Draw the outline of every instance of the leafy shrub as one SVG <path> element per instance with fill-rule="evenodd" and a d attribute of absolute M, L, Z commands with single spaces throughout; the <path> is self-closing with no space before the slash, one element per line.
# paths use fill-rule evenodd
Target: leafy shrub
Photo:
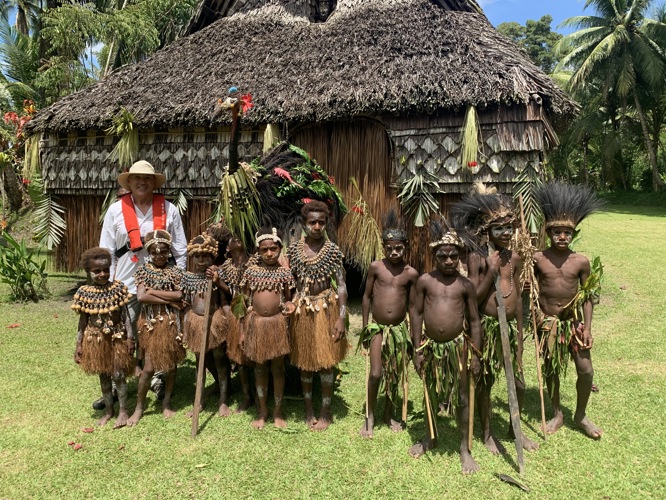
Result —
<path fill-rule="evenodd" d="M 36 301 L 48 295 L 47 282 L 47 275 L 45 271 L 46 261 L 39 264 L 35 258 L 35 251 L 27 249 L 24 242 L 19 243 L 5 231 L 1 231 L 2 241 L 0 245 L 0 281 L 10 286 L 12 298 L 16 300 L 25 301 L 31 300 Z"/>

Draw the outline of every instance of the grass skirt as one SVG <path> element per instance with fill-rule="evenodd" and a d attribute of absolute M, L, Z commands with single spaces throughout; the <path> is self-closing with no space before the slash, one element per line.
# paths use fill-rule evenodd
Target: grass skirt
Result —
<path fill-rule="evenodd" d="M 149 320 L 147 321 L 142 311 L 138 322 L 139 330 L 139 345 L 144 354 L 150 358 L 155 371 L 163 371 L 167 372 L 173 370 L 186 356 L 186 352 L 181 342 L 177 337 L 179 334 L 177 324 L 177 319 L 173 316 L 177 313 L 172 313 L 170 317 L 164 313 L 160 322 L 159 318 L 153 325 Z M 148 329 L 152 325 L 152 330 Z M 171 320 L 175 323 L 170 324 Z"/>
<path fill-rule="evenodd" d="M 302 370 L 316 372 L 333 367 L 343 360 L 348 350 L 348 343 L 345 336 L 337 342 L 330 336 L 339 317 L 339 309 L 337 299 L 334 290 L 330 289 L 318 295 L 306 298 L 313 306 L 314 311 L 304 306 L 300 307 L 301 311 L 296 313 L 292 318 L 290 339 L 291 345 L 290 359 L 292 364 Z M 307 300 L 301 297 L 301 301 Z"/>
<path fill-rule="evenodd" d="M 359 339 L 359 349 L 362 344 L 369 349 L 372 338 L 376 335 L 382 335 L 382 374 L 380 390 L 383 388 L 392 404 L 397 405 L 398 389 L 404 386 L 408 378 L 408 365 L 413 353 L 413 347 L 407 322 L 403 321 L 398 325 L 382 325 L 372 321 L 361 332 Z"/>
<path fill-rule="evenodd" d="M 245 330 L 244 353 L 250 360 L 258 363 L 262 363 L 289 354 L 290 350 L 288 331 L 288 322 L 286 317 L 282 314 L 266 317 L 259 315 L 254 311 L 250 311 L 243 320 L 242 326 Z"/>
<path fill-rule="evenodd" d="M 82 354 L 80 366 L 86 374 L 104 374 L 112 377 L 127 376 L 134 372 L 134 358 L 127 351 L 127 335 L 123 328 L 112 327 L 110 333 L 105 334 L 100 327 L 88 325 L 85 330 L 82 343 Z M 119 333 L 122 333 L 122 338 L 112 338 Z"/>
<path fill-rule="evenodd" d="M 200 351 L 204 329 L 204 316 L 200 316 L 191 310 L 185 314 L 185 323 L 183 337 L 183 345 L 193 352 L 198 354 Z M 210 351 L 218 347 L 226 341 L 227 332 L 226 329 L 226 319 L 221 308 L 218 308 L 213 314 L 210 330 L 207 341 L 207 350 Z"/>
<path fill-rule="evenodd" d="M 465 335 L 461 335 L 448 342 L 438 342 L 428 339 L 419 349 L 424 355 L 422 377 L 424 385 L 424 389 L 428 391 L 431 407 L 431 415 L 438 415 L 437 403 L 442 402 L 447 403 L 452 412 L 457 407 L 460 376 L 460 372 L 468 365 Z"/>
<path fill-rule="evenodd" d="M 245 355 L 239 345 L 241 329 L 239 320 L 232 314 L 228 314 L 226 320 L 227 357 L 234 363 L 241 365 L 247 365 L 250 361 Z"/>
<path fill-rule="evenodd" d="M 537 319 L 537 326 L 540 348 L 543 360 L 543 375 L 548 377 L 554 375 L 565 377 L 569 359 L 570 359 L 572 350 L 578 347 L 576 340 L 577 336 L 577 329 L 582 327 L 582 323 L 577 322 L 573 319 L 562 320 L 555 316 L 547 316 L 538 310 Z"/>
<path fill-rule="evenodd" d="M 501 336 L 500 325 L 498 319 L 490 316 L 482 316 L 483 340 L 483 353 L 481 361 L 481 380 L 487 385 L 493 385 L 496 375 L 501 373 L 504 368 L 504 361 L 501 340 Z M 517 332 L 515 320 L 509 321 L 509 341 L 512 359 L 514 373 L 517 377 L 523 371 L 519 369 L 517 357 Z"/>

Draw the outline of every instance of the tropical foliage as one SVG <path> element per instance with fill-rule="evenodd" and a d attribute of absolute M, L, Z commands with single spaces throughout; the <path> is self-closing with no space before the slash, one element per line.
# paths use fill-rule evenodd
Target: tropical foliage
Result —
<path fill-rule="evenodd" d="M 48 295 L 46 265 L 46 260 L 38 261 L 35 250 L 27 248 L 24 241 L 18 242 L 10 235 L 6 231 L 2 231 L 0 245 L 0 281 L 10 286 L 12 299 L 20 301 L 36 301 Z"/>

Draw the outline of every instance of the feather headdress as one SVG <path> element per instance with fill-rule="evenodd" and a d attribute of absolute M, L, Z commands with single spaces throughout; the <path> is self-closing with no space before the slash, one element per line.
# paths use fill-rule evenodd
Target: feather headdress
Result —
<path fill-rule="evenodd" d="M 560 182 L 550 182 L 536 188 L 535 197 L 543 213 L 547 229 L 554 227 L 569 227 L 574 229 L 588 216 L 603 206 L 603 203 L 590 188 L 586 186 L 572 185 Z"/>
<path fill-rule="evenodd" d="M 398 216 L 396 211 L 392 208 L 383 219 L 382 223 L 383 223 L 382 241 L 385 242 L 390 240 L 407 242 L 408 238 L 401 221 Z"/>
<path fill-rule="evenodd" d="M 433 251 L 443 245 L 453 245 L 461 249 L 465 248 L 465 244 L 461 238 L 457 233 L 457 231 L 450 226 L 444 218 L 440 220 L 432 220 L 430 224 L 431 236 L 431 242 L 429 246 Z"/>
<path fill-rule="evenodd" d="M 458 230 L 464 230 L 478 238 L 484 234 L 492 223 L 508 217 L 510 222 L 515 221 L 516 217 L 511 198 L 496 192 L 495 188 L 487 188 L 483 183 L 475 183 L 472 193 L 466 196 L 458 202 L 451 206 L 449 213 L 454 227 Z"/>

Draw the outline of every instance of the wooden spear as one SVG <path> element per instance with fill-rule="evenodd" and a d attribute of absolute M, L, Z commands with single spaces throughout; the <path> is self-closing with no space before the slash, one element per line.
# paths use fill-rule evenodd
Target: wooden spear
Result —
<path fill-rule="evenodd" d="M 469 420 L 468 425 L 468 449 L 471 453 L 472 449 L 473 439 L 474 424 L 475 402 L 475 381 L 470 369 L 468 367 L 467 371 L 467 375 L 469 383 L 468 402 L 469 415 L 468 416 Z M 466 358 L 464 362 L 467 362 Z"/>
<path fill-rule="evenodd" d="M 403 394 L 402 417 L 402 421 L 407 424 L 408 398 L 409 391 L 408 372 L 408 361 L 406 356 L 406 352 L 403 351 L 403 374 L 402 378 L 403 382 Z"/>
<path fill-rule="evenodd" d="M 544 400 L 543 381 L 541 366 L 540 351 L 540 347 L 538 339 L 538 333 L 536 319 L 536 311 L 534 301 L 532 298 L 532 292 L 534 284 L 530 282 L 530 296 L 529 300 L 530 304 L 530 312 L 535 348 L 535 353 L 537 369 L 538 384 L 539 390 L 541 409 L 541 424 L 543 436 L 545 441 L 547 436 L 546 429 L 545 406 Z M 522 231 L 527 235 L 523 204 L 523 199 L 522 194 L 519 197 L 519 201 Z M 534 265 L 531 263 L 526 263 L 526 265 Z"/>
<path fill-rule="evenodd" d="M 515 437 L 515 443 L 517 454 L 517 459 L 519 466 L 519 473 L 523 475 L 524 469 L 524 462 L 522 436 L 519 407 L 517 397 L 510 345 L 509 342 L 509 328 L 504 301 L 501 290 L 501 279 L 498 272 L 495 277 L 496 298 L 498 309 L 498 316 L 500 327 L 501 340 L 506 378 L 507 382 L 509 405 L 512 426 Z"/>
<path fill-rule="evenodd" d="M 205 382 L 205 357 L 206 355 L 211 322 L 211 303 L 213 287 L 212 279 L 209 279 L 207 285 L 205 296 L 204 327 L 204 334 L 201 342 L 198 366 L 197 367 L 197 373 L 195 397 L 192 419 L 192 423 L 191 434 L 192 438 L 196 437 L 198 430 L 199 416 Z"/>

